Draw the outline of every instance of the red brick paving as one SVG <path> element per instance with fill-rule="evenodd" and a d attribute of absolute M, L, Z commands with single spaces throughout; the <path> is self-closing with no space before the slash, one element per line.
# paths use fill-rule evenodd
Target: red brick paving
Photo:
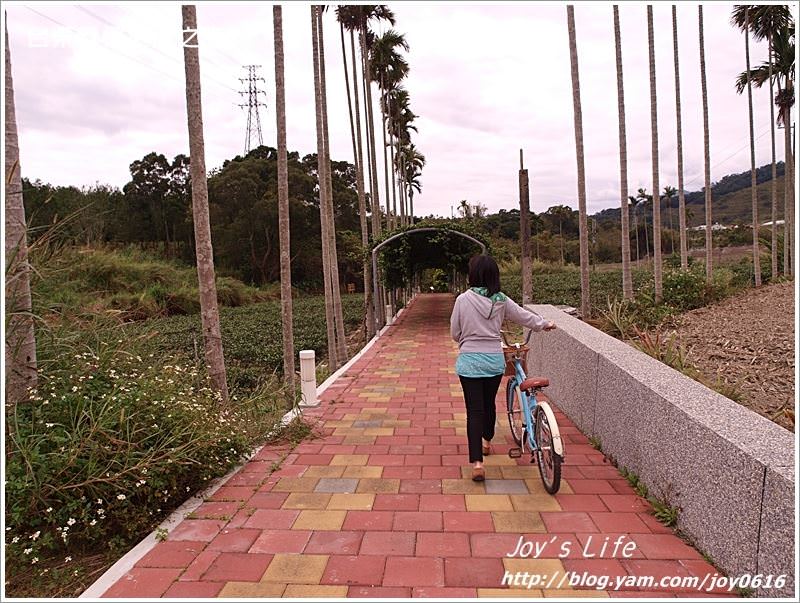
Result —
<path fill-rule="evenodd" d="M 503 386 L 498 393 L 498 430 L 493 455 L 486 458 L 488 479 L 515 479 L 529 494 L 486 494 L 486 486 L 464 478 L 467 465 L 464 403 L 453 367 L 457 351 L 449 337 L 448 320 L 453 298 L 446 295 L 420 295 L 388 331 L 322 395 L 322 406 L 306 412 L 321 435 L 290 450 L 265 447 L 233 477 L 107 591 L 105 597 L 184 597 L 278 596 L 282 593 L 377 598 L 499 596 L 505 571 L 588 573 L 595 576 L 703 576 L 718 573 L 701 556 L 653 517 L 652 510 L 564 414 L 555 411 L 567 446 L 561 492 L 553 498 L 544 492 L 536 468 L 524 459 L 512 460 L 506 454 L 511 444 L 504 413 Z M 643 587 L 593 592 L 602 597 L 700 595 L 689 588 Z M 636 545 L 631 557 L 608 550 L 599 558 L 603 544 L 620 536 Z M 508 558 L 521 537 L 542 548 L 537 558 Z M 355 493 L 315 493 L 320 479 L 326 479 L 322 486 L 356 484 Z M 532 589 L 519 595 L 560 596 L 569 591 Z M 273 462 L 285 455 L 280 469 L 273 472 Z"/>

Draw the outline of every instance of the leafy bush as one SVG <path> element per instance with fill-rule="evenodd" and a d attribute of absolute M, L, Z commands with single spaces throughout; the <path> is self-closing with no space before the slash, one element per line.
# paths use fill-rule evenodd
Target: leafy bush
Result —
<path fill-rule="evenodd" d="M 663 288 L 663 303 L 682 311 L 694 309 L 705 305 L 707 296 L 706 285 L 706 279 L 704 271 L 695 268 L 686 270 L 674 269 L 663 270 L 662 284 Z"/>
<path fill-rule="evenodd" d="M 30 401 L 13 407 L 7 417 L 8 434 L 6 464 L 6 557 L 10 573 L 28 570 L 44 559 L 91 550 L 119 550 L 139 538 L 172 509 L 213 478 L 227 472 L 270 431 L 286 406 L 284 393 L 276 383 L 243 399 L 233 399 L 226 409 L 196 368 L 153 356 L 143 358 L 130 353 L 131 341 L 101 342 L 92 349 L 78 351 L 65 341 L 43 354 L 44 367 L 38 391 L 31 391 Z"/>

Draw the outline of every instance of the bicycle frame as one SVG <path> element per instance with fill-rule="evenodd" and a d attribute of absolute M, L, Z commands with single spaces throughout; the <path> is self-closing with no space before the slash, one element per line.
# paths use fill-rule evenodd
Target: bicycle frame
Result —
<path fill-rule="evenodd" d="M 517 391 L 520 400 L 520 404 L 523 415 L 525 427 L 528 437 L 528 441 L 532 451 L 538 450 L 538 443 L 536 442 L 533 424 L 533 414 L 538 404 L 535 392 L 533 392 L 529 395 L 520 389 L 520 385 L 527 377 L 519 358 L 514 357 L 515 375 L 513 381 L 514 387 Z M 523 439 L 520 449 L 524 454 L 524 448 L 525 440 Z M 529 398 L 533 400 L 529 404 Z"/>

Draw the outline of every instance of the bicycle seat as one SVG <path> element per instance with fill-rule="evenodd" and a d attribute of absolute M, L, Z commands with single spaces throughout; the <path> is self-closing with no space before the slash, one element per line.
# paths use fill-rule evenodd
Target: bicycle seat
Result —
<path fill-rule="evenodd" d="M 532 389 L 537 389 L 547 387 L 549 384 L 549 379 L 541 377 L 533 377 L 524 380 L 520 385 L 520 390 L 526 391 Z"/>

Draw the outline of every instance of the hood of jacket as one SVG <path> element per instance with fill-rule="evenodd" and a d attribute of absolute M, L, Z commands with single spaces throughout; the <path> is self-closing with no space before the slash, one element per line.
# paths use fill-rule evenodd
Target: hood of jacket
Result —
<path fill-rule="evenodd" d="M 470 289 L 464 297 L 464 300 L 475 310 L 482 316 L 488 320 L 493 314 L 497 310 L 496 306 L 502 305 L 502 302 L 494 302 L 489 298 L 479 294 Z"/>

